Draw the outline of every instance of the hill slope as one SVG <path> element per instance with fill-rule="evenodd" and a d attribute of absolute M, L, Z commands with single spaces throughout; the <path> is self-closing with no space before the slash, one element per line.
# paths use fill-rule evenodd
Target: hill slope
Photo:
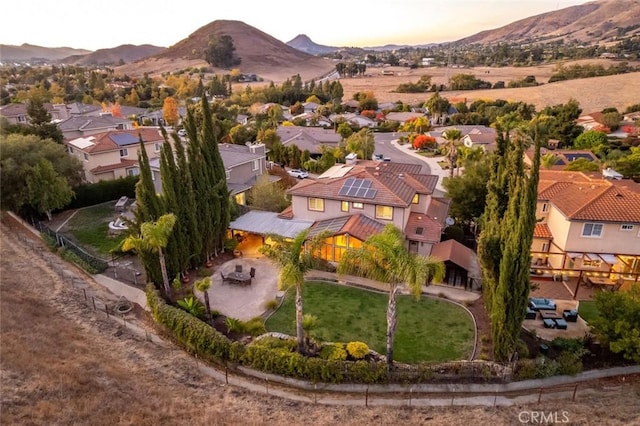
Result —
<path fill-rule="evenodd" d="M 286 43 L 289 46 L 312 55 L 321 55 L 334 52 L 340 49 L 336 47 L 327 46 L 318 44 L 312 41 L 306 34 L 301 34 Z"/>
<path fill-rule="evenodd" d="M 91 53 L 91 51 L 83 49 L 78 49 L 67 47 L 63 47 L 51 48 L 27 44 L 26 43 L 19 46 L 0 44 L 0 59 L 3 61 L 28 61 L 34 59 L 42 59 L 50 61 L 56 61 L 72 55 L 83 55 Z"/>
<path fill-rule="evenodd" d="M 295 74 L 300 74 L 303 79 L 317 78 L 334 69 L 335 65 L 330 60 L 319 58 L 297 50 L 261 31 L 240 21 L 218 20 L 202 27 L 184 39 L 160 53 L 131 65 L 116 68 L 116 72 L 125 72 L 131 75 L 139 74 L 143 72 L 155 73 L 176 70 L 190 66 L 205 66 L 209 65 L 204 61 L 204 52 L 211 36 L 229 35 L 233 40 L 236 55 L 241 59 L 241 64 L 237 67 L 244 73 L 254 73 L 268 80 L 280 81 Z"/>
<path fill-rule="evenodd" d="M 100 49 L 94 52 L 84 55 L 75 55 L 62 59 L 61 62 L 65 63 L 85 66 L 88 65 L 115 65 L 121 62 L 128 63 L 133 62 L 159 53 L 166 48 L 147 44 L 143 45 L 136 45 L 126 44 L 114 48 L 106 49 Z"/>
<path fill-rule="evenodd" d="M 620 29 L 637 26 L 640 21 L 640 0 L 600 0 L 545 13 L 520 20 L 496 29 L 484 31 L 457 41 L 456 44 L 469 44 L 474 43 L 485 44 L 509 41 L 514 42 L 550 41 L 554 39 L 568 38 L 583 42 L 597 42 L 617 36 Z M 640 33 L 640 28 L 631 28 L 627 34 Z"/>

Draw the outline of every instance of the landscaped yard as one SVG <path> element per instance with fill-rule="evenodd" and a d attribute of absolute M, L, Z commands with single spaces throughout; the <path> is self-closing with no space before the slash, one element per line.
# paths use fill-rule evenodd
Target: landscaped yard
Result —
<path fill-rule="evenodd" d="M 116 219 L 118 215 L 115 210 L 115 202 L 108 202 L 97 205 L 80 209 L 74 215 L 65 225 L 62 230 L 63 233 L 70 234 L 84 247 L 88 247 L 100 255 L 106 255 L 110 254 L 111 250 L 119 247 L 126 235 L 126 231 L 112 236 L 109 232 L 108 223 Z"/>
<path fill-rule="evenodd" d="M 599 312 L 594 301 L 580 301 L 578 310 L 579 316 L 583 318 L 588 324 L 594 319 L 599 316 Z"/>
<path fill-rule="evenodd" d="M 415 299 L 415 296 L 398 296 L 398 323 L 394 348 L 394 359 L 399 362 L 414 363 L 422 361 L 442 361 L 466 359 L 472 351 L 475 333 L 472 319 L 462 308 L 446 301 L 427 298 Z M 304 285 L 303 295 L 304 313 L 317 316 L 319 321 L 318 327 L 312 333 L 318 340 L 338 342 L 363 341 L 374 350 L 384 355 L 386 351 L 386 320 L 387 294 L 377 293 L 355 288 L 320 282 L 309 282 Z M 287 294 L 281 307 L 266 323 L 267 330 L 295 335 L 295 290 L 290 290 Z"/>

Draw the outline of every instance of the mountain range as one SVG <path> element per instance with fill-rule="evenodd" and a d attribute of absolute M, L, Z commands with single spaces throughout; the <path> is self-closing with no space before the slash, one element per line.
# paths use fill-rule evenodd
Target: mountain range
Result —
<path fill-rule="evenodd" d="M 28 61 L 34 58 L 78 65 L 123 65 L 127 69 L 133 69 L 144 72 L 170 72 L 185 66 L 207 66 L 202 57 L 210 36 L 227 34 L 232 37 L 237 55 L 242 61 L 240 68 L 267 77 L 276 68 L 286 67 L 291 69 L 317 67 L 322 70 L 334 68 L 326 59 L 317 56 L 347 48 L 320 45 L 315 43 L 304 33 L 285 43 L 240 21 L 217 20 L 200 28 L 186 38 L 167 48 L 149 45 L 124 45 L 109 49 L 103 49 L 93 52 L 65 47 L 57 48 L 48 48 L 24 44 L 20 46 L 0 45 L 0 60 L 5 61 Z M 507 41 L 524 43 L 572 40 L 588 43 L 594 43 L 610 41 L 621 35 L 640 34 L 640 0 L 600 0 L 545 13 L 520 20 L 496 29 L 484 31 L 450 43 L 458 45 L 478 43 L 487 44 Z M 390 44 L 382 46 L 363 48 L 357 50 L 393 50 L 405 47 L 425 47 L 430 45 L 411 46 Z"/>

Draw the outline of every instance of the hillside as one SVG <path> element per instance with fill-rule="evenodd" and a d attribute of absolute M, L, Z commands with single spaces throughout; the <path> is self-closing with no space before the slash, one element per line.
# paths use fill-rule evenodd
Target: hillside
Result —
<path fill-rule="evenodd" d="M 607 40 L 620 35 L 619 31 L 627 29 L 626 35 L 634 34 L 640 34 L 640 0 L 600 0 L 545 13 L 526 18 L 496 29 L 483 31 L 474 35 L 459 40 L 454 44 L 469 44 L 473 43 L 486 44 L 508 41 L 517 42 L 551 41 L 555 39 L 570 39 L 586 43 L 594 43 Z"/>
<path fill-rule="evenodd" d="M 204 67 L 209 65 L 201 58 L 211 36 L 229 35 L 233 40 L 236 55 L 241 59 L 241 64 L 237 67 L 244 73 L 254 73 L 266 80 L 281 81 L 295 74 L 300 74 L 303 79 L 317 78 L 334 69 L 335 65 L 330 60 L 319 58 L 297 50 L 261 31 L 240 21 L 222 20 L 217 20 L 199 29 L 184 39 L 156 55 L 129 65 L 116 68 L 116 72 L 126 73 L 130 75 L 139 75 L 145 72 L 153 74 L 177 70 L 188 67 Z"/>
<path fill-rule="evenodd" d="M 340 49 L 339 48 L 322 45 L 316 43 L 311 40 L 306 34 L 301 34 L 286 43 L 289 46 L 312 55 L 321 55 L 334 52 Z"/>
<path fill-rule="evenodd" d="M 75 55 L 64 58 L 60 61 L 63 63 L 85 66 L 90 65 L 116 65 L 121 62 L 128 63 L 136 61 L 162 52 L 165 48 L 147 44 L 143 45 L 136 45 L 126 44 L 114 48 L 106 49 L 100 49 L 91 53 L 83 55 Z"/>
<path fill-rule="evenodd" d="M 26 43 L 19 46 L 0 44 L 0 60 L 5 61 L 29 61 L 35 59 L 39 60 L 56 61 L 72 55 L 83 55 L 91 53 L 91 51 L 83 49 L 78 49 L 67 47 L 63 47 L 51 48 L 32 45 Z"/>

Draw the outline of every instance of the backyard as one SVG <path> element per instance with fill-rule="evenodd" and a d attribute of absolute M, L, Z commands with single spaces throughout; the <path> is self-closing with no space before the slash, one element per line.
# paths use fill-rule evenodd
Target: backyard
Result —
<path fill-rule="evenodd" d="M 472 319 L 462 308 L 446 301 L 423 297 L 418 299 L 412 296 L 398 296 L 398 323 L 394 348 L 394 359 L 399 362 L 412 363 L 424 361 L 446 361 L 468 359 L 474 344 L 474 327 Z M 372 349 L 382 354 L 386 352 L 386 310 L 388 297 L 386 293 L 378 293 L 356 288 L 321 282 L 306 282 L 303 288 L 304 315 L 311 314 L 318 318 L 318 325 L 310 334 L 318 340 L 339 342 L 362 341 Z M 295 336 L 294 291 L 288 291 L 280 308 L 266 322 L 267 330 L 281 332 Z"/>
<path fill-rule="evenodd" d="M 111 233 L 108 226 L 109 222 L 116 219 L 118 214 L 115 210 L 115 201 L 109 202 L 100 204 L 84 208 L 78 209 L 68 221 L 60 230 L 63 234 L 70 235 L 82 246 L 90 250 L 100 257 L 104 258 L 110 254 L 112 250 L 117 250 L 126 236 L 126 232 L 120 232 L 119 234 Z"/>

